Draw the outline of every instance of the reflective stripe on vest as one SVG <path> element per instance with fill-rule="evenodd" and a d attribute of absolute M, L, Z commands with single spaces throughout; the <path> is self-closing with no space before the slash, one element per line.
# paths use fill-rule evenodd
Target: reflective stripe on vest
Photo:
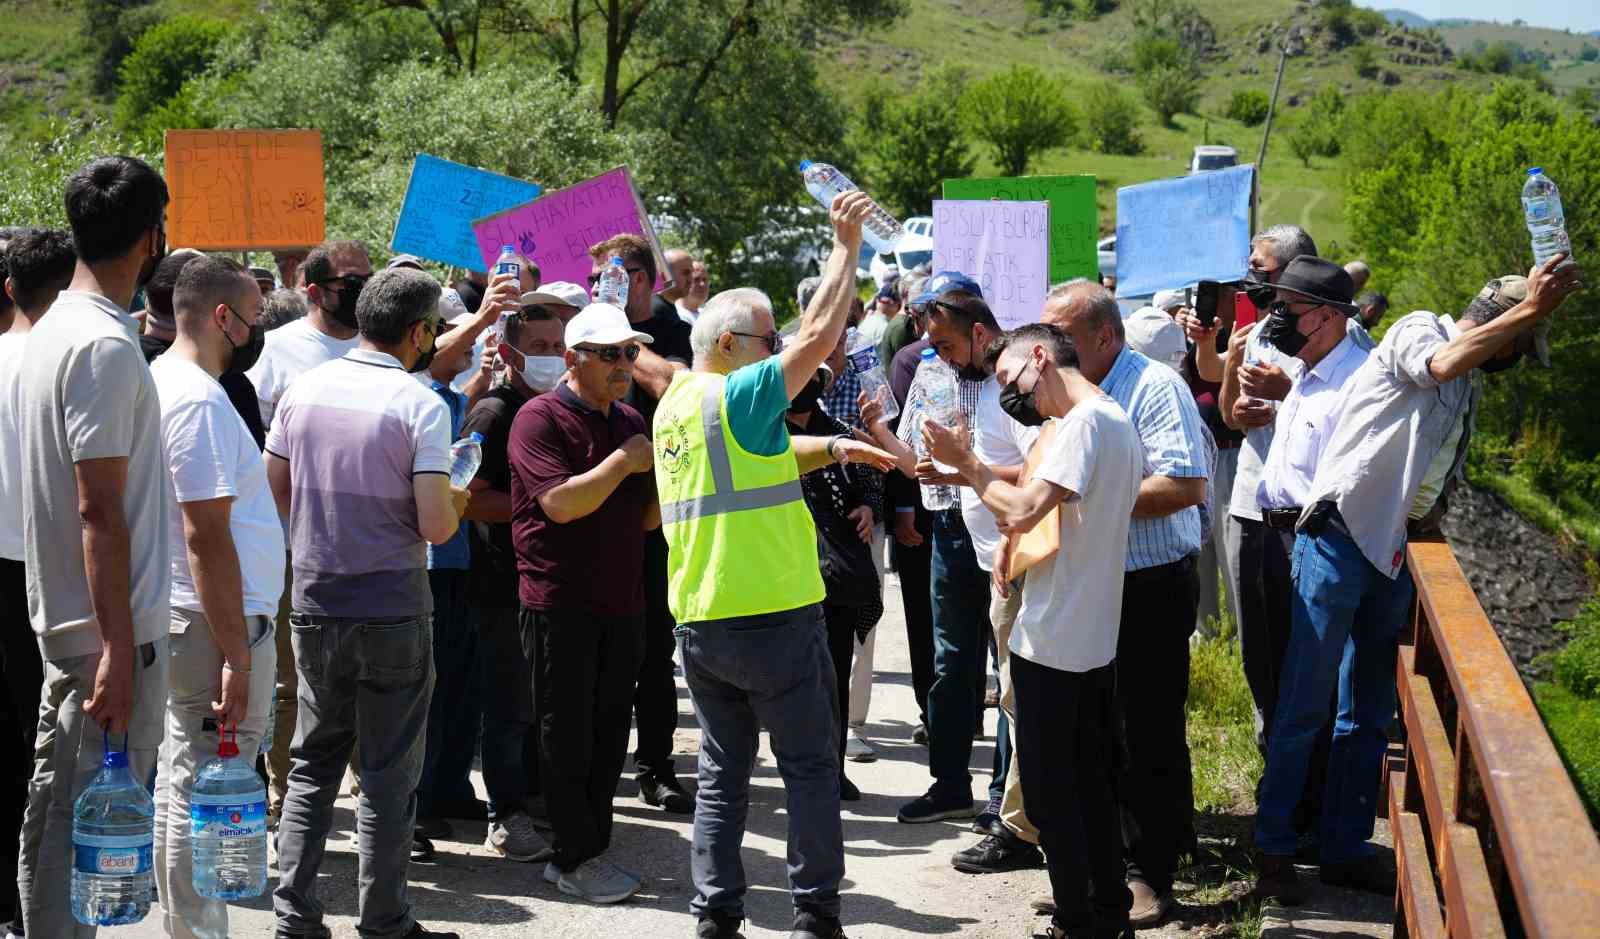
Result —
<path fill-rule="evenodd" d="M 803 500 L 803 492 L 798 478 L 778 484 L 743 490 L 734 489 L 732 469 L 721 421 L 723 382 L 708 382 L 702 393 L 701 414 L 704 441 L 714 489 L 714 494 L 661 504 L 662 524 L 680 523 L 693 519 L 755 509 L 771 508 Z"/>

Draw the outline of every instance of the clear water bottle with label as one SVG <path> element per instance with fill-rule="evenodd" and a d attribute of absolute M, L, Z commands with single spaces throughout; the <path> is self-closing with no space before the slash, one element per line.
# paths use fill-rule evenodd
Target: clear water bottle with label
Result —
<path fill-rule="evenodd" d="M 1543 173 L 1542 167 L 1531 167 L 1521 195 L 1526 224 L 1530 234 L 1536 265 L 1541 265 L 1557 254 L 1568 255 L 1562 265 L 1571 262 L 1571 245 L 1564 223 L 1564 213 L 1559 191 L 1555 183 Z"/>
<path fill-rule="evenodd" d="M 71 912 L 78 922 L 93 926 L 118 925 L 138 922 L 146 916 L 154 898 L 153 858 L 154 805 L 150 795 L 129 771 L 126 749 L 112 750 L 106 734 L 103 768 L 74 804 L 72 835 L 73 859 L 71 886 Z"/>
<path fill-rule="evenodd" d="M 947 427 L 954 426 L 959 418 L 959 400 L 955 372 L 929 348 L 922 351 L 914 385 L 917 389 L 918 407 L 910 417 L 913 422 L 913 440 L 919 462 L 929 456 L 923 443 L 920 428 L 924 422 L 933 421 Z M 925 484 L 921 485 L 921 499 L 925 508 L 936 511 L 951 508 L 959 503 L 959 494 L 955 486 L 943 484 Z M 953 468 L 934 461 L 935 468 L 942 472 L 953 472 Z"/>
<path fill-rule="evenodd" d="M 626 311 L 629 292 L 629 277 L 623 260 L 619 257 L 613 257 L 603 270 L 596 286 L 594 302 L 610 304 Z"/>
<path fill-rule="evenodd" d="M 466 489 L 469 483 L 474 479 L 482 461 L 482 450 L 483 436 L 477 432 L 471 432 L 453 444 L 451 449 L 450 483 L 453 488 Z"/>
<path fill-rule="evenodd" d="M 876 344 L 868 336 L 855 339 L 847 355 L 858 376 L 861 388 L 869 400 L 877 400 L 883 405 L 883 420 L 891 421 L 900 414 L 900 408 L 891 389 L 882 364 L 879 358 Z"/>
<path fill-rule="evenodd" d="M 802 160 L 799 166 L 807 190 L 823 207 L 831 209 L 835 196 L 858 188 L 852 181 L 836 168 L 828 164 Z M 872 210 L 863 227 L 863 238 L 880 254 L 890 253 L 906 232 L 901 223 L 874 201 Z"/>
<path fill-rule="evenodd" d="M 520 277 L 521 267 L 521 260 L 512 244 L 504 244 L 497 260 L 493 273 L 497 276 L 505 274 L 509 274 L 514 277 Z"/>
<path fill-rule="evenodd" d="M 193 887 L 200 896 L 228 901 L 259 896 L 266 890 L 267 868 L 266 791 L 262 780 L 253 767 L 240 760 L 236 727 L 231 741 L 225 734 L 219 746 L 218 757 L 205 765 L 196 779 L 190 799 Z"/>

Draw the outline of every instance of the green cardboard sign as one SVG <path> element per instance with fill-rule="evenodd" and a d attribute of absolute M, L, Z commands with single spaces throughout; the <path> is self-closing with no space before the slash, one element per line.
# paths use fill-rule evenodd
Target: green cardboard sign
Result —
<path fill-rule="evenodd" d="M 1096 244 L 1098 234 L 1095 177 L 1087 175 L 975 179 L 953 179 L 942 182 L 944 199 L 966 200 L 1039 201 L 1049 202 L 1050 236 L 1048 256 L 1049 281 L 1054 284 L 1076 277 L 1099 278 Z"/>

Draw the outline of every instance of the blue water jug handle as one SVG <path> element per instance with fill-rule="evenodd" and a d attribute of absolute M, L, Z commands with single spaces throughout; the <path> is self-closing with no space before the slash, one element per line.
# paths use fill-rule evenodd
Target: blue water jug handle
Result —
<path fill-rule="evenodd" d="M 109 728 L 103 728 L 104 751 L 103 766 L 107 768 L 124 768 L 128 765 L 127 756 L 128 734 L 125 730 L 123 737 L 123 744 L 121 750 L 113 750 L 110 741 Z"/>

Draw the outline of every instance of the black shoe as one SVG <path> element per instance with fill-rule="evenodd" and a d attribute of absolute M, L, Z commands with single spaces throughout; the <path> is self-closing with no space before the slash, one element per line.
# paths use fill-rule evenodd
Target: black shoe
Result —
<path fill-rule="evenodd" d="M 724 917 L 713 914 L 698 920 L 696 932 L 696 939 L 744 939 L 744 935 L 738 930 L 743 920 L 730 917 Z"/>
<path fill-rule="evenodd" d="M 925 747 L 928 745 L 928 737 L 925 725 L 919 724 L 912 734 L 912 742 Z"/>
<path fill-rule="evenodd" d="M 419 816 L 416 821 L 415 833 L 425 838 L 432 839 L 450 839 L 453 835 L 453 827 L 444 818 L 436 816 Z"/>
<path fill-rule="evenodd" d="M 414 833 L 410 854 L 411 862 L 425 863 L 433 861 L 436 855 L 435 847 L 429 839 L 419 834 Z"/>
<path fill-rule="evenodd" d="M 457 800 L 436 800 L 433 806 L 435 817 L 469 821 L 488 821 L 488 803 L 475 798 Z"/>
<path fill-rule="evenodd" d="M 955 853 L 951 860 L 952 866 L 963 873 L 974 874 L 1001 873 L 1042 867 L 1044 862 L 1039 848 L 1021 839 L 1001 825 L 996 825 L 988 836 L 973 846 Z"/>
<path fill-rule="evenodd" d="M 840 781 L 840 799 L 844 802 L 853 802 L 861 800 L 862 795 L 858 787 L 846 777 L 841 776 Z"/>
<path fill-rule="evenodd" d="M 897 817 L 900 822 L 918 824 L 953 819 L 973 818 L 976 813 L 971 796 L 958 794 L 955 798 L 937 797 L 931 788 L 928 793 L 905 804 L 898 810 Z"/>
<path fill-rule="evenodd" d="M 1257 882 L 1251 893 L 1258 900 L 1274 900 L 1285 906 L 1298 906 L 1304 899 L 1292 857 L 1263 855 L 1257 860 Z"/>
<path fill-rule="evenodd" d="M 670 775 L 658 776 L 643 776 L 638 779 L 641 800 L 652 807 L 659 807 L 670 813 L 677 814 L 693 814 L 694 804 L 675 776 Z"/>
<path fill-rule="evenodd" d="M 460 934 L 453 932 L 442 932 L 429 930 L 420 924 L 414 922 L 412 929 L 404 935 L 401 939 L 461 939 Z"/>
<path fill-rule="evenodd" d="M 808 911 L 801 911 L 796 914 L 790 939 L 847 939 L 838 919 L 825 917 Z"/>
<path fill-rule="evenodd" d="M 1319 872 L 1321 882 L 1330 886 L 1384 895 L 1393 895 L 1396 887 L 1396 873 L 1373 857 L 1357 861 L 1322 865 Z"/>
<path fill-rule="evenodd" d="M 275 939 L 332 939 L 332 933 L 325 927 L 319 927 L 320 931 L 309 937 L 297 934 L 292 935 L 280 930 L 275 930 L 274 935 Z"/>

